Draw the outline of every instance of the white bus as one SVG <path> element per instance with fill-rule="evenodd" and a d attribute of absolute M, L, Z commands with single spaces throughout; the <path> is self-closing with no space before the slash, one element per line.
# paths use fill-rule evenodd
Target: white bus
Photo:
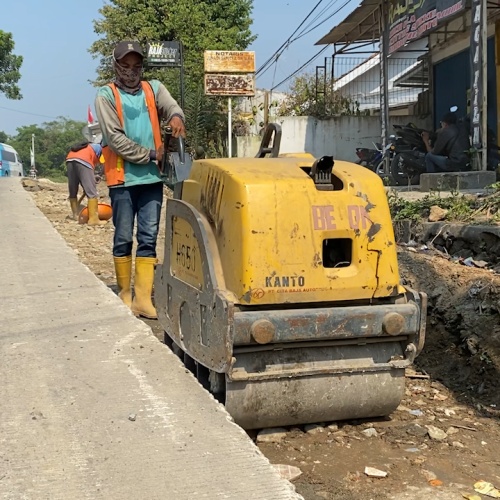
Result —
<path fill-rule="evenodd" d="M 19 156 L 15 149 L 10 146 L 6 144 L 0 143 L 0 177 L 19 176 L 24 176 L 23 165 Z"/>

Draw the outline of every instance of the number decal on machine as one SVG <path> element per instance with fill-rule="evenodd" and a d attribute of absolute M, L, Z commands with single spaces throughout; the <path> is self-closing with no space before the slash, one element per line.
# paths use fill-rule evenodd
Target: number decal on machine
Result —
<path fill-rule="evenodd" d="M 170 266 L 172 275 L 185 282 L 197 288 L 201 288 L 204 283 L 199 245 L 193 230 L 188 221 L 179 217 L 174 217 L 172 223 L 171 258 Z"/>

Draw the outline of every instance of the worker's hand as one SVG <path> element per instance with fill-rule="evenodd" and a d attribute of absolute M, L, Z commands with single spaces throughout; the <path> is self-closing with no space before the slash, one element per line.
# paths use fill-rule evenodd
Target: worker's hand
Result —
<path fill-rule="evenodd" d="M 180 117 L 178 116 L 174 116 L 167 125 L 172 128 L 172 135 L 174 138 L 178 138 L 180 136 L 185 137 L 186 134 L 185 129 L 184 123 Z"/>
<path fill-rule="evenodd" d="M 424 142 L 429 142 L 429 132 L 427 131 L 423 131 L 421 134 L 421 136 Z"/>
<path fill-rule="evenodd" d="M 164 151 L 164 144 L 161 144 L 157 150 L 156 149 L 156 153 L 157 161 L 161 161 L 163 159 Z"/>

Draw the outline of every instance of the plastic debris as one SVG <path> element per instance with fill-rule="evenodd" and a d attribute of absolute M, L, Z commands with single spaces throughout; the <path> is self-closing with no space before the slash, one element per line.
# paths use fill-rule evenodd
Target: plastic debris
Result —
<path fill-rule="evenodd" d="M 479 496 L 474 494 L 462 493 L 462 496 L 467 500 L 483 500 Z"/>
<path fill-rule="evenodd" d="M 414 409 L 416 410 L 410 410 L 409 413 L 414 416 L 420 417 L 424 415 L 424 413 L 423 411 L 419 409 Z"/>
<path fill-rule="evenodd" d="M 500 498 L 500 491 L 491 483 L 482 480 L 475 483 L 474 486 L 475 491 L 484 495 L 488 496 L 492 498 Z"/>
<path fill-rule="evenodd" d="M 413 447 L 405 449 L 406 452 L 412 453 L 416 453 L 421 451 L 420 449 L 415 447 Z"/>
<path fill-rule="evenodd" d="M 383 478 L 387 477 L 388 473 L 385 471 L 380 470 L 372 467 L 365 467 L 364 473 L 368 476 L 370 477 Z"/>
<path fill-rule="evenodd" d="M 443 485 L 443 482 L 441 480 L 437 479 L 433 479 L 428 481 L 429 485 L 434 487 L 438 487 Z"/>
<path fill-rule="evenodd" d="M 290 481 L 295 479 L 299 477 L 302 473 L 301 469 L 297 467 L 289 465 L 283 464 L 273 464 L 273 466 L 280 476 L 282 478 Z"/>

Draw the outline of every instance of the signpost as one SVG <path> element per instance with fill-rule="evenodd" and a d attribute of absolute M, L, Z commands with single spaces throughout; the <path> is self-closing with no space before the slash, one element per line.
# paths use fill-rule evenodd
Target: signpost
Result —
<path fill-rule="evenodd" d="M 255 96 L 255 53 L 250 51 L 204 51 L 205 89 L 205 94 L 215 96 L 228 96 L 228 156 L 232 157 L 232 97 Z"/>
<path fill-rule="evenodd" d="M 165 41 L 149 43 L 147 47 L 147 63 L 148 67 L 155 68 L 167 67 L 172 68 L 180 68 L 180 106 L 183 110 L 185 101 L 184 96 L 185 92 L 184 85 L 184 69 L 183 50 L 182 43 L 174 40 L 175 41 Z"/>

